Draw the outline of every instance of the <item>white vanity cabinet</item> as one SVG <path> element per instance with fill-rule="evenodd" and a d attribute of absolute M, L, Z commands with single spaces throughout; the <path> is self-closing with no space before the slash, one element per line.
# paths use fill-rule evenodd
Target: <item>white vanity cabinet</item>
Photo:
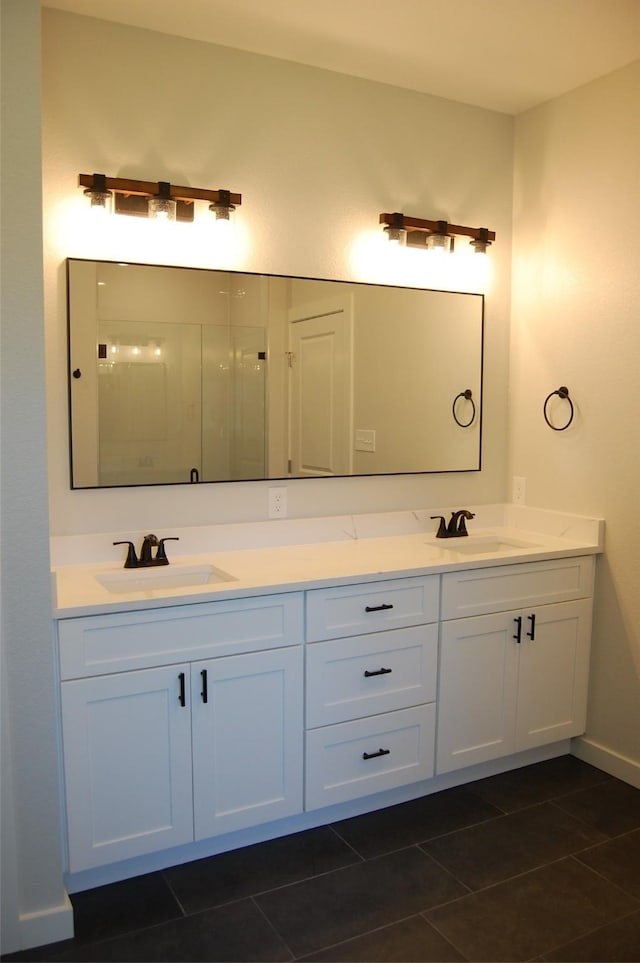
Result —
<path fill-rule="evenodd" d="M 307 593 L 305 808 L 311 810 L 426 779 L 433 775 L 437 665 L 438 575 L 314 590 Z"/>
<path fill-rule="evenodd" d="M 448 573 L 443 576 L 437 760 L 436 773 L 444 773 L 577 735 L 585 730 L 594 564 L 592 555 Z"/>
<path fill-rule="evenodd" d="M 58 626 L 63 756 L 70 875 L 107 867 L 122 876 L 147 871 L 146 856 L 192 843 L 185 856 L 245 843 L 257 833 L 265 838 L 319 822 L 318 810 L 331 806 L 364 811 L 427 792 L 440 785 L 465 782 L 464 767 L 486 763 L 567 739 L 584 732 L 595 562 L 592 555 L 489 565 L 486 559 L 440 572 L 362 582 L 336 580 L 314 588 L 59 619 Z M 432 780 L 458 769 L 462 775 Z"/>
<path fill-rule="evenodd" d="M 70 872 L 76 872 L 287 816 L 302 811 L 303 689 L 303 610 L 301 594 L 293 594 L 65 620 L 59 624 L 63 748 Z"/>

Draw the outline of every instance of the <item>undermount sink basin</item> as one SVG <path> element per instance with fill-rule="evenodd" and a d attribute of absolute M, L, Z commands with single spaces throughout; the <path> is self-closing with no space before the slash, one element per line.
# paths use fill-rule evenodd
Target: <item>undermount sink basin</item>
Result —
<path fill-rule="evenodd" d="M 495 536 L 467 536 L 469 537 L 454 538 L 447 540 L 442 540 L 442 547 L 458 553 L 473 555 L 513 553 L 524 548 L 528 549 L 536 547 L 534 543 L 507 537 Z"/>
<path fill-rule="evenodd" d="M 127 594 L 133 592 L 197 586 L 236 580 L 234 576 L 209 564 L 199 564 L 197 565 L 178 565 L 146 569 L 126 569 L 98 574 L 94 578 L 112 594 Z"/>

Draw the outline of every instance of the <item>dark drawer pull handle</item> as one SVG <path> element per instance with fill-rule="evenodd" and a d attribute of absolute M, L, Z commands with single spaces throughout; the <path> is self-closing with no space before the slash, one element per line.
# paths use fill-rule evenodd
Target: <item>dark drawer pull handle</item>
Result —
<path fill-rule="evenodd" d="M 364 671 L 364 676 L 367 678 L 374 676 L 377 676 L 386 674 L 390 674 L 393 670 L 390 668 L 386 668 L 382 667 L 378 670 L 373 671 L 367 670 Z"/>
<path fill-rule="evenodd" d="M 208 689 L 207 670 L 202 670 L 201 672 L 202 686 L 201 695 L 203 704 L 208 702 Z"/>
<path fill-rule="evenodd" d="M 530 614 L 528 618 L 530 622 L 530 631 L 526 633 L 528 638 L 533 641 L 535 638 L 535 622 L 536 618 L 535 614 Z"/>
<path fill-rule="evenodd" d="M 522 622 L 522 618 L 523 617 L 519 616 L 514 618 L 514 622 L 516 623 L 517 627 L 516 633 L 512 637 L 519 645 L 521 642 Z"/>
<path fill-rule="evenodd" d="M 393 604 L 385 603 L 377 606 L 365 606 L 365 612 L 369 613 L 370 612 L 382 611 L 389 610 L 393 608 Z"/>
<path fill-rule="evenodd" d="M 181 707 L 185 707 L 186 703 L 185 682 L 185 672 L 180 672 L 178 677 L 179 679 L 179 703 Z"/>
<path fill-rule="evenodd" d="M 367 760 L 385 755 L 390 754 L 390 750 L 381 748 L 376 752 L 371 753 L 363 752 L 363 757 L 362 755 L 363 760 Z"/>

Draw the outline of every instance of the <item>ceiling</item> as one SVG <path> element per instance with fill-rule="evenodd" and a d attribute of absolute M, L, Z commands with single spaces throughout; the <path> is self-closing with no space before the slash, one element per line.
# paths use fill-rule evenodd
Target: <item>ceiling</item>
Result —
<path fill-rule="evenodd" d="M 94 17 L 263 54 L 440 96 L 510 114 L 518 113 L 640 58 L 640 0 L 42 0 L 43 5 Z"/>

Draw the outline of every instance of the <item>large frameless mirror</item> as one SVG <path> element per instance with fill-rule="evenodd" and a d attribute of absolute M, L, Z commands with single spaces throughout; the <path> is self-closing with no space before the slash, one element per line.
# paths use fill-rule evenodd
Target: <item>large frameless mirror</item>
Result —
<path fill-rule="evenodd" d="M 483 320 L 483 295 L 379 285 L 164 266 L 68 259 L 69 376 L 72 488 L 80 488 L 307 477 L 479 470 L 481 449 Z"/>

